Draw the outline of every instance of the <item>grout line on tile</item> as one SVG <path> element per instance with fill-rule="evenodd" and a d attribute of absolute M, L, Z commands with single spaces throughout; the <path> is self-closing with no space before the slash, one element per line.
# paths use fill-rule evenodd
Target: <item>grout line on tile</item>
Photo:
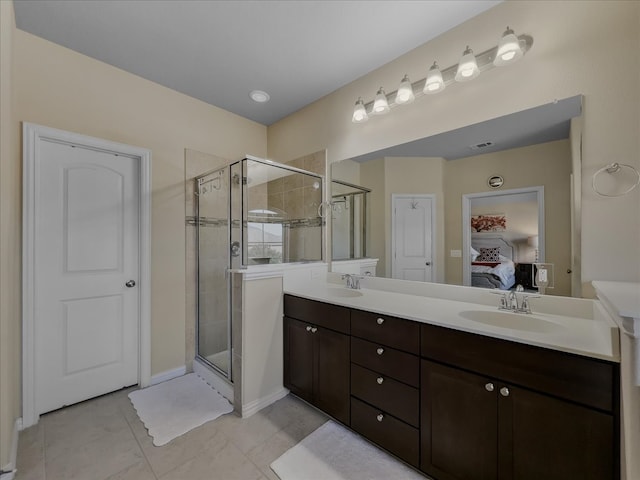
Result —
<path fill-rule="evenodd" d="M 132 435 L 138 446 L 153 476 L 157 480 L 159 478 L 156 472 L 150 462 L 140 441 L 136 435 L 130 422 L 126 415 L 119 405 L 119 411 L 123 416 L 130 430 Z"/>

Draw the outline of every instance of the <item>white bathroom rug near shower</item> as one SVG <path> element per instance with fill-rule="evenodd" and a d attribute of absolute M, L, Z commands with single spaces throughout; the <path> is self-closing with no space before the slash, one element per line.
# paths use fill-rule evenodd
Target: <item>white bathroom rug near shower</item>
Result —
<path fill-rule="evenodd" d="M 197 427 L 222 415 L 232 412 L 233 408 L 229 401 L 222 396 L 194 372 L 141 390 L 134 391 L 128 395 L 139 417 L 152 437 L 154 446 L 163 446 L 175 438 Z"/>
<path fill-rule="evenodd" d="M 281 480 L 425 480 L 425 477 L 365 440 L 356 434 L 332 421 L 329 421 L 323 425 L 277 459 L 270 466 Z"/>

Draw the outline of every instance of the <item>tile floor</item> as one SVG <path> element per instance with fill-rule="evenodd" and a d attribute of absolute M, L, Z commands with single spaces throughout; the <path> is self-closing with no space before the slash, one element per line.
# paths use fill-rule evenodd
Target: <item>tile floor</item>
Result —
<path fill-rule="evenodd" d="M 250 480 L 278 480 L 269 467 L 270 463 L 328 420 L 325 415 L 292 396 L 287 396 L 247 419 L 231 414 L 220 417 L 197 428 L 161 447 L 155 447 L 143 424 L 139 419 L 127 395 L 137 387 L 132 387 L 41 416 L 39 424 L 20 432 L 16 480 Z"/>

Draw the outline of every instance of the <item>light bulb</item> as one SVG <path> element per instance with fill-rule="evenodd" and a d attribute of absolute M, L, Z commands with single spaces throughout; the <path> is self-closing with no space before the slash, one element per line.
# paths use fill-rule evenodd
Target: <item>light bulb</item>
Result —
<path fill-rule="evenodd" d="M 430 68 L 428 73 L 423 91 L 423 93 L 428 94 L 434 94 L 444 90 L 445 86 L 442 74 L 435 60 L 433 64 Z"/>
<path fill-rule="evenodd" d="M 387 114 L 390 110 L 384 89 L 381 86 L 376 95 L 373 107 L 372 113 L 378 115 Z"/>
<path fill-rule="evenodd" d="M 495 58 L 493 62 L 494 66 L 503 66 L 515 62 L 523 56 L 523 51 L 520 45 L 519 39 L 515 36 L 514 31 L 507 27 L 499 43 Z"/>
<path fill-rule="evenodd" d="M 411 103 L 415 98 L 412 85 L 407 74 L 403 78 L 397 91 L 395 102 L 399 104 L 404 104 Z"/>
<path fill-rule="evenodd" d="M 459 63 L 456 75 L 455 76 L 455 80 L 459 82 L 469 81 L 477 77 L 480 73 L 475 57 L 472 50 L 468 46 L 463 53 L 463 56 Z"/>
<path fill-rule="evenodd" d="M 362 123 L 368 121 L 368 115 L 363 101 L 361 97 L 359 97 L 355 104 L 352 120 L 353 123 Z"/>

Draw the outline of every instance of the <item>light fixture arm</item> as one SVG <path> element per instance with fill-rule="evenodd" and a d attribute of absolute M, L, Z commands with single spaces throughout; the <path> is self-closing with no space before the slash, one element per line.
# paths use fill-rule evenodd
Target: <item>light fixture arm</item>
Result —
<path fill-rule="evenodd" d="M 498 49 L 498 45 L 492 48 L 475 55 L 476 61 L 480 72 L 487 71 L 497 67 L 493 63 Z M 442 75 L 445 87 L 457 82 L 455 78 L 457 70 L 459 64 L 456 64 L 441 70 Z M 517 37 L 524 54 L 533 46 L 533 37 L 523 34 Z M 411 83 L 415 94 L 416 99 L 427 95 L 422 92 L 426 82 L 426 77 Z M 386 94 L 389 107 L 393 108 L 403 104 L 396 102 L 397 90 Z M 371 114 L 374 101 L 373 99 L 365 104 L 365 109 L 368 114 Z"/>

